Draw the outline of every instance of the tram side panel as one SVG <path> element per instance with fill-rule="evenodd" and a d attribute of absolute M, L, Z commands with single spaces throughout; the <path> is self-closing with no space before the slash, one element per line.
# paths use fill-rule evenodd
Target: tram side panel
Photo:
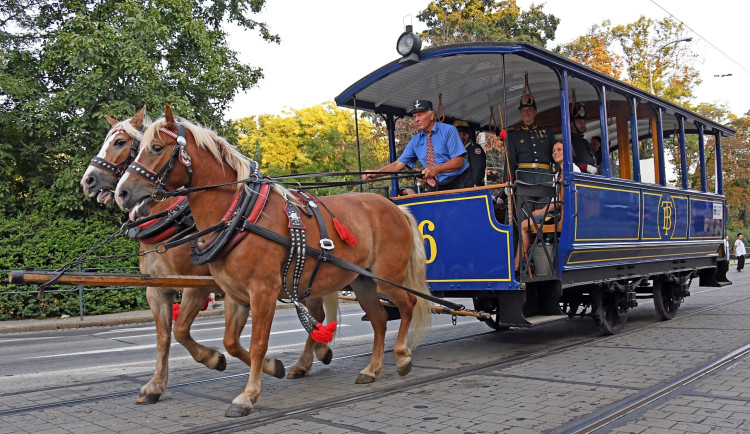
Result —
<path fill-rule="evenodd" d="M 467 297 L 478 291 L 519 290 L 520 286 L 513 277 L 512 227 L 499 223 L 495 218 L 490 190 L 470 190 L 402 197 L 396 202 L 400 206 L 407 206 L 416 219 L 425 242 L 427 269 L 427 281 L 431 292 L 448 293 L 454 296 L 465 293 Z"/>
<path fill-rule="evenodd" d="M 560 245 L 561 269 L 564 283 L 570 285 L 610 280 L 632 276 L 656 274 L 714 267 L 722 241 L 724 199 L 720 196 L 659 186 L 638 184 L 608 180 L 604 182 L 593 177 L 575 177 L 569 191 L 574 200 L 570 207 L 571 215 L 565 225 Z"/>

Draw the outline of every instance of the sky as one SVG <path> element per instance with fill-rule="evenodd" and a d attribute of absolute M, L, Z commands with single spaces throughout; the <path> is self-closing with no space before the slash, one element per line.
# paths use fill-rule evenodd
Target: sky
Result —
<path fill-rule="evenodd" d="M 352 0 L 267 0 L 263 12 L 252 16 L 258 21 L 265 22 L 273 33 L 281 37 L 281 44 L 267 44 L 253 31 L 230 30 L 230 45 L 238 54 L 240 61 L 262 68 L 265 76 L 254 88 L 237 95 L 226 118 L 233 119 L 262 114 L 278 114 L 330 101 L 352 84 L 364 76 L 399 57 L 395 49 L 397 39 L 406 24 L 412 24 L 416 33 L 426 28 L 417 18 L 417 14 L 429 4 L 429 0 L 384 0 L 374 1 Z M 703 81 L 694 91 L 694 102 L 725 103 L 734 114 L 741 115 L 750 111 L 750 58 L 747 54 L 747 18 L 750 14 L 750 3 L 745 0 L 714 0 L 700 3 L 693 0 L 632 0 L 618 1 L 586 0 L 549 0 L 545 2 L 518 0 L 518 5 L 526 11 L 532 3 L 544 5 L 544 12 L 561 19 L 555 38 L 546 48 L 569 42 L 588 31 L 591 26 L 609 19 L 613 26 L 634 22 L 642 15 L 657 21 L 671 15 L 688 27 L 687 35 L 694 38 L 689 43 L 701 59 L 697 65 Z"/>

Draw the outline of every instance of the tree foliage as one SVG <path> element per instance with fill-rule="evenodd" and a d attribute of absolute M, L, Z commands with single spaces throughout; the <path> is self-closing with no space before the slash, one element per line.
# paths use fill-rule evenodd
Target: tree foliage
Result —
<path fill-rule="evenodd" d="M 128 117 L 143 105 L 156 108 L 168 102 L 187 117 L 218 129 L 223 127 L 223 115 L 235 94 L 254 85 L 262 75 L 261 69 L 241 63 L 228 45 L 223 23 L 232 22 L 245 29 L 256 29 L 265 40 L 279 41 L 263 24 L 247 17 L 263 8 L 264 0 L 226 0 L 207 2 L 196 0 L 58 0 L 9 0 L 0 7 L 0 209 L 11 214 L 23 208 L 41 209 L 51 214 L 81 215 L 87 201 L 82 200 L 78 182 L 88 161 L 98 149 L 107 127 L 104 114 L 121 119 Z"/>
<path fill-rule="evenodd" d="M 670 18 L 657 21 L 641 16 L 638 20 L 632 23 L 612 27 L 609 21 L 605 21 L 601 26 L 595 25 L 585 34 L 571 42 L 557 47 L 559 52 L 589 67 L 647 91 L 651 91 L 652 85 L 654 94 L 675 103 L 688 106 L 693 96 L 693 89 L 701 82 L 699 73 L 694 64 L 698 56 L 685 40 L 688 34 L 684 25 Z"/>
<path fill-rule="evenodd" d="M 486 41 L 521 41 L 530 42 L 544 48 L 548 41 L 554 40 L 556 30 L 560 20 L 551 14 L 546 14 L 543 10 L 543 5 L 531 5 L 528 11 L 522 11 L 515 0 L 437 0 L 429 3 L 426 9 L 418 13 L 418 19 L 427 24 L 428 29 L 420 34 L 421 38 L 433 46 L 438 46 L 463 42 Z"/>
<path fill-rule="evenodd" d="M 599 25 L 593 25 L 588 32 L 569 43 L 560 46 L 556 49 L 562 54 L 601 73 L 617 78 L 622 76 L 624 64 L 624 59 L 615 52 L 616 39 L 611 30 L 610 21 L 606 21 Z"/>
<path fill-rule="evenodd" d="M 274 176 L 304 173 L 337 172 L 358 172 L 355 125 L 353 113 L 347 110 L 337 108 L 331 101 L 315 106 L 293 110 L 282 115 L 265 115 L 242 118 L 235 123 L 239 137 L 238 148 L 244 153 L 259 161 L 265 175 Z M 361 155 L 363 168 L 379 167 L 387 162 L 387 140 L 381 126 L 362 116 L 358 121 L 361 146 Z"/>

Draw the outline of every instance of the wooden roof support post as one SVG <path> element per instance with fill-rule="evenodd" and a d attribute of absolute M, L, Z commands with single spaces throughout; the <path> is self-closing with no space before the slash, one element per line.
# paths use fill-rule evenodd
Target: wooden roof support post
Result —
<path fill-rule="evenodd" d="M 624 104 L 616 104 L 613 111 L 616 119 L 616 129 L 618 145 L 618 151 L 620 170 L 620 178 L 625 179 L 632 179 L 631 163 L 630 158 L 628 124 L 629 116 L 630 118 L 629 111 Z"/>

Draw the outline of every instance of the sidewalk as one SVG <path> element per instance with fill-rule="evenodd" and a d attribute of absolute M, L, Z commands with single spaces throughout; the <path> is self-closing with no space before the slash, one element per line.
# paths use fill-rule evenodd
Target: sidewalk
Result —
<path fill-rule="evenodd" d="M 150 310 L 143 310 L 110 314 L 84 316 L 83 318 L 78 316 L 63 318 L 34 319 L 24 320 L 12 320 L 0 321 L 0 335 L 11 333 L 34 332 L 64 329 L 71 329 L 89 327 L 111 326 L 116 325 L 146 323 L 154 323 L 153 315 Z M 222 301 L 217 301 L 216 308 L 209 308 L 199 313 L 199 317 L 208 316 L 218 316 L 224 314 L 224 306 Z"/>

